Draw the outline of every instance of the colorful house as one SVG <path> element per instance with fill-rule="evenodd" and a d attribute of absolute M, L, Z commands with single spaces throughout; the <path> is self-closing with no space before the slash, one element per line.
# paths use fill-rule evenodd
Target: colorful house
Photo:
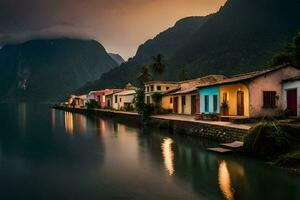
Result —
<path fill-rule="evenodd" d="M 217 82 L 212 84 L 203 85 L 199 87 L 200 101 L 200 113 L 219 113 L 223 115 L 227 115 L 243 117 L 252 117 L 275 116 L 282 114 L 284 109 L 282 103 L 283 96 L 281 81 L 297 76 L 300 76 L 300 70 L 294 66 L 288 65 L 283 65 L 275 67 L 238 75 Z M 227 112 L 223 111 L 227 108 Z"/>
<path fill-rule="evenodd" d="M 135 104 L 136 90 L 123 90 L 125 91 L 118 92 L 113 94 L 112 97 L 112 108 L 116 110 L 128 110 L 133 109 L 135 108 Z"/>
<path fill-rule="evenodd" d="M 149 104 L 153 104 L 154 103 L 152 97 L 153 94 L 155 93 L 159 93 L 164 94 L 169 92 L 173 90 L 178 88 L 179 86 L 177 82 L 165 81 L 153 81 L 145 83 L 145 103 Z M 165 106 L 168 107 L 170 106 Z M 164 101 L 166 101 L 165 99 Z"/>
<path fill-rule="evenodd" d="M 68 103 L 69 107 L 77 108 L 81 108 L 85 107 L 86 99 L 87 99 L 87 95 L 75 96 L 77 95 L 71 95 L 68 100 Z"/>
<path fill-rule="evenodd" d="M 220 96 L 220 87 L 218 86 L 207 86 L 209 87 L 204 87 L 199 89 L 200 103 L 200 113 L 207 113 L 205 114 L 212 113 L 219 113 L 220 111 L 220 100 L 219 102 Z"/>
<path fill-rule="evenodd" d="M 226 77 L 222 75 L 208 75 L 210 76 L 201 77 L 196 79 L 183 81 L 179 82 L 180 90 L 174 92 L 168 95 L 172 95 L 173 101 L 173 113 L 184 114 L 192 115 L 198 113 L 200 113 L 200 97 L 198 91 L 197 86 L 199 86 L 211 83 L 215 83 L 218 81 L 222 80 Z"/>
<path fill-rule="evenodd" d="M 293 116 L 300 116 L 300 76 L 299 76 L 292 78 L 283 80 L 282 84 L 283 102 L 283 107 L 288 113 L 289 114 Z"/>

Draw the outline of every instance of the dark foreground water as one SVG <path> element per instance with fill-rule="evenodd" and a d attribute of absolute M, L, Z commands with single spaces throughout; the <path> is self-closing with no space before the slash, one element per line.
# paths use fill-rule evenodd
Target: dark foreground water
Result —
<path fill-rule="evenodd" d="M 258 161 L 234 156 L 224 156 L 207 152 L 204 147 L 210 144 L 193 137 L 172 135 L 165 130 L 143 130 L 139 127 L 129 126 L 110 119 L 99 119 L 53 110 L 46 105 L 22 104 L 0 104 L 0 199 L 6 200 L 15 199 L 53 199 L 81 199 L 85 200 L 96 199 L 188 199 L 284 199 L 288 200 L 300 199 L 300 178 L 287 172 L 272 168 Z"/>

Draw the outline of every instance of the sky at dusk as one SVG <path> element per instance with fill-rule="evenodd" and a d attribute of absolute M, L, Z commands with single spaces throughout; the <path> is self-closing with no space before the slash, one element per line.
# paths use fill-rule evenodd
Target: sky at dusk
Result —
<path fill-rule="evenodd" d="M 226 0 L 21 0 L 0 0 L 0 45 L 10 42 L 23 41 L 31 38 L 42 37 L 65 36 L 63 35 L 94 39 L 100 42 L 109 52 L 120 53 L 125 59 L 134 55 L 139 45 L 148 39 L 152 38 L 160 32 L 174 25 L 176 21 L 184 17 L 206 15 L 218 11 L 220 7 L 224 4 Z"/>

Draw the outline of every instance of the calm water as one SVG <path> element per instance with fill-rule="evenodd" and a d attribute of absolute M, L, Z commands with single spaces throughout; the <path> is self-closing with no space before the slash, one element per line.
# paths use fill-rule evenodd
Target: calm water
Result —
<path fill-rule="evenodd" d="M 203 199 L 300 199 L 300 177 L 267 166 L 260 162 L 244 158 L 217 155 L 206 151 L 204 147 L 210 144 L 192 137 L 173 135 L 164 130 L 143 130 L 138 127 L 129 126 L 109 119 L 99 119 L 53 110 L 46 105 L 20 104 L 0 104 L 0 199 L 88 199 Z"/>

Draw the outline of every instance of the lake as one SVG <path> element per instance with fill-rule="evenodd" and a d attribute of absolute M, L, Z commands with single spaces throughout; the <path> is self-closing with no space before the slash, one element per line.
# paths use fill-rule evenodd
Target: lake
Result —
<path fill-rule="evenodd" d="M 269 166 L 260 161 L 243 157 L 216 154 L 206 151 L 206 147 L 213 143 L 194 137 L 173 134 L 166 130 L 153 129 L 149 128 L 145 129 L 132 125 L 127 125 L 110 118 L 97 118 L 55 110 L 46 104 L 0 104 L 0 199 L 73 199 L 126 199 L 156 199 L 185 199 L 189 200 L 198 199 L 281 199 L 300 199 L 300 177 L 296 175 Z"/>

